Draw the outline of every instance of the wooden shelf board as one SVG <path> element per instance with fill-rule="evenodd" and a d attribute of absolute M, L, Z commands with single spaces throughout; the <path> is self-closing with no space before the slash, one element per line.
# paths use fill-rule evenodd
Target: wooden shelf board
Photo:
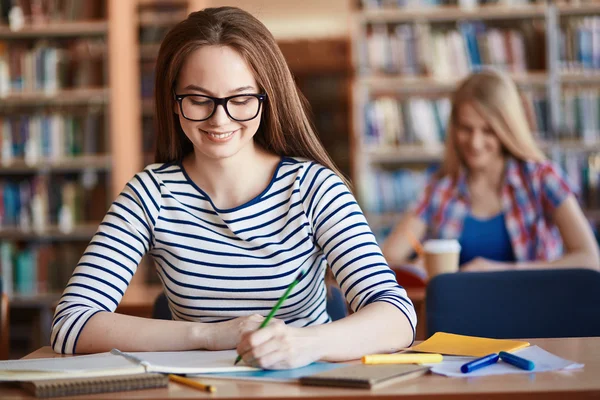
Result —
<path fill-rule="evenodd" d="M 137 0 L 138 5 L 142 7 L 155 6 L 159 6 L 163 5 L 168 6 L 176 6 L 187 7 L 188 3 L 188 0 Z"/>
<path fill-rule="evenodd" d="M 108 155 L 80 155 L 54 160 L 44 159 L 32 165 L 27 164 L 23 159 L 15 159 L 8 163 L 0 162 L 0 175 L 20 173 L 51 172 L 55 172 L 78 171 L 88 169 L 103 170 L 107 170 L 111 169 L 111 157 Z"/>
<path fill-rule="evenodd" d="M 569 150 L 592 151 L 600 151 L 600 142 L 596 142 L 586 143 L 580 140 L 562 140 L 558 141 L 543 141 L 537 142 L 544 151 L 548 151 L 554 148 L 558 148 L 562 150 Z"/>
<path fill-rule="evenodd" d="M 51 226 L 44 230 L 45 231 L 38 232 L 31 230 L 24 230 L 20 228 L 8 227 L 0 227 L 0 239 L 5 240 L 34 240 L 38 239 L 47 240 L 63 240 L 88 241 L 92 238 L 100 223 L 87 223 L 85 224 L 77 225 L 69 232 L 61 232 L 57 226 Z"/>
<path fill-rule="evenodd" d="M 146 12 L 142 13 L 139 17 L 139 24 L 143 27 L 155 28 L 160 27 L 170 27 L 175 25 L 181 21 L 187 18 L 187 11 L 182 12 L 164 13 L 156 13 Z"/>
<path fill-rule="evenodd" d="M 375 148 L 367 150 L 366 153 L 369 159 L 370 160 L 375 163 L 401 163 L 438 162 L 442 160 L 443 150 L 443 143 L 439 149 L 427 149 L 420 145 L 402 145 L 392 148 Z"/>
<path fill-rule="evenodd" d="M 436 22 L 442 22 L 460 20 L 477 20 L 486 19 L 501 20 L 514 19 L 543 18 L 545 15 L 546 7 L 542 5 L 529 5 L 525 6 L 514 6 L 510 7 L 502 6 L 481 6 L 470 9 L 464 9 L 454 6 L 442 6 L 426 8 L 398 8 L 365 10 L 359 13 L 359 20 L 364 23 L 402 23 L 400 22 L 412 23 L 418 20 Z"/>
<path fill-rule="evenodd" d="M 0 107 L 9 106 L 29 106 L 52 105 L 104 104 L 108 103 L 109 97 L 109 88 L 76 88 L 74 89 L 60 89 L 54 92 L 34 91 L 14 92 L 0 98 Z"/>
<path fill-rule="evenodd" d="M 400 212 L 373 213 L 366 212 L 365 217 L 370 225 L 379 228 L 384 227 L 391 226 L 397 223 L 403 214 Z"/>
<path fill-rule="evenodd" d="M 561 82 L 567 84 L 600 84 L 600 71 L 596 70 L 591 71 L 571 72 L 565 72 L 561 73 L 560 78 Z"/>
<path fill-rule="evenodd" d="M 558 11 L 561 16 L 588 16 L 592 14 L 600 14 L 600 3 L 594 4 L 579 4 L 581 5 L 562 4 L 557 6 Z"/>
<path fill-rule="evenodd" d="M 391 91 L 403 93 L 428 92 L 448 92 L 453 90 L 461 80 L 443 80 L 426 77 L 415 77 L 401 76 L 372 75 L 360 78 L 358 82 L 362 85 L 377 91 Z M 512 79 L 520 86 L 545 86 L 547 82 L 547 74 L 544 72 L 532 72 L 525 74 L 517 74 L 511 75 Z"/>
<path fill-rule="evenodd" d="M 21 30 L 13 31 L 6 25 L 0 25 L 0 39 L 17 39 L 38 38 L 61 37 L 96 36 L 107 34 L 108 29 L 108 25 L 107 21 L 72 21 L 54 22 L 46 24 L 32 25 L 26 25 Z"/>
<path fill-rule="evenodd" d="M 428 149 L 421 145 L 411 145 L 387 146 L 366 148 L 364 152 L 370 162 L 377 164 L 391 164 L 414 163 L 433 163 L 442 161 L 444 148 L 443 144 L 437 149 Z M 575 150 L 588 152 L 593 151 L 600 151 L 600 142 L 592 143 L 585 143 L 581 141 L 542 141 L 538 143 L 543 151 L 549 151 L 555 148 L 559 148 L 563 150 Z"/>
<path fill-rule="evenodd" d="M 61 293 L 55 292 L 53 293 L 44 293 L 24 294 L 14 293 L 10 295 L 10 307 L 14 308 L 47 307 L 56 304 L 61 297 Z"/>

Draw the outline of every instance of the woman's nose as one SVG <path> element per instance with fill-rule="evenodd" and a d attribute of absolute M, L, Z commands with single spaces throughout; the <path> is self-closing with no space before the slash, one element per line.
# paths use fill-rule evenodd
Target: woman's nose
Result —
<path fill-rule="evenodd" d="M 214 113 L 208 121 L 210 125 L 215 126 L 225 125 L 226 124 L 230 122 L 230 118 L 227 114 L 223 105 L 219 105 L 215 106 L 217 107 Z"/>

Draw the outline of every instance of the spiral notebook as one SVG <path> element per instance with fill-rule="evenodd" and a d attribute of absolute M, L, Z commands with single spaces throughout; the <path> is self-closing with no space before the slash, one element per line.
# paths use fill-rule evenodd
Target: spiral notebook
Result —
<path fill-rule="evenodd" d="M 93 394 L 114 392 L 158 388 L 163 388 L 168 386 L 168 376 L 161 374 L 147 373 L 139 374 L 89 378 L 57 379 L 30 381 L 21 383 L 22 388 L 39 398 L 46 398 Z"/>

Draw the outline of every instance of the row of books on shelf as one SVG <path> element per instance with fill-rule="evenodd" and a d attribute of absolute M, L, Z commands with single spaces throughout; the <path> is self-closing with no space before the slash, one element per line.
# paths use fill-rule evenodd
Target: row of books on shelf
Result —
<path fill-rule="evenodd" d="M 362 205 L 367 213 L 373 214 L 390 213 L 400 212 L 408 209 L 416 200 L 437 168 L 437 166 L 433 166 L 427 169 L 409 169 L 385 170 L 374 170 L 370 176 L 361 187 Z"/>
<path fill-rule="evenodd" d="M 25 295 L 31 295 L 47 293 L 59 293 L 64 289 L 82 252 L 80 246 L 67 243 L 56 244 L 40 243 L 25 245 L 9 241 L 3 241 L 0 245 L 0 274 L 2 278 L 3 292 L 10 296 L 14 294 Z"/>
<path fill-rule="evenodd" d="M 361 187 L 362 204 L 366 212 L 373 215 L 382 214 L 396 214 L 405 211 L 411 207 L 423 192 L 427 184 L 438 168 L 438 165 L 433 165 L 426 169 L 400 169 L 394 170 L 374 169 Z M 583 208 L 589 210 L 595 210 L 600 209 L 600 153 L 595 152 L 588 154 L 557 149 L 550 156 L 552 160 L 560 166 L 565 173 Z M 388 223 L 394 223 L 391 218 Z"/>
<path fill-rule="evenodd" d="M 401 144 L 422 144 L 431 148 L 438 147 L 444 140 L 446 128 L 450 113 L 451 104 L 449 98 L 432 99 L 413 97 L 403 100 L 387 96 L 377 98 L 365 105 L 366 127 L 364 141 L 367 146 L 385 146 Z"/>
<path fill-rule="evenodd" d="M 513 6 L 520 6 L 540 4 L 547 4 L 547 0 L 361 0 L 360 3 L 363 9 L 382 9 L 407 8 L 405 9 L 445 6 L 456 6 L 467 9 L 473 9 L 474 7 L 481 6 L 495 5 L 508 7 Z M 575 6 L 589 4 L 595 4 L 596 0 L 560 0 L 555 3 L 563 5 L 573 5 Z"/>
<path fill-rule="evenodd" d="M 376 147 L 394 146 L 400 144 L 420 144 L 434 148 L 444 141 L 447 124 L 450 112 L 450 101 L 445 97 L 435 99 L 418 97 L 402 98 L 383 96 L 369 101 L 365 106 L 365 130 L 364 141 L 366 145 Z M 560 103 L 560 130 L 551 134 L 548 125 L 549 115 L 547 98 L 544 93 L 526 92 L 522 96 L 532 130 L 541 141 L 579 141 L 585 144 L 597 144 L 600 140 L 600 88 L 584 89 L 569 88 L 564 90 Z"/>
<path fill-rule="evenodd" d="M 105 4 L 104 0 L 0 0 L 0 23 L 8 24 L 11 11 L 18 9 L 17 13 L 23 16 L 25 20 L 32 24 L 42 24 L 57 21 L 90 20 L 99 19 L 105 15 Z"/>
<path fill-rule="evenodd" d="M 590 70 L 600 69 L 600 16 L 592 16 L 594 17 L 576 18 L 570 18 L 565 21 L 561 27 L 559 39 L 559 54 L 563 69 Z"/>
<path fill-rule="evenodd" d="M 583 208 L 591 210 L 596 210 L 600 209 L 600 153 L 594 152 L 589 154 L 567 151 L 557 149 L 550 155 L 552 160 L 561 166 L 576 193 Z"/>
<path fill-rule="evenodd" d="M 12 92 L 35 91 L 54 92 L 59 89 L 75 87 L 102 87 L 104 80 L 104 74 L 103 57 L 98 56 L 104 53 L 105 43 L 103 39 L 80 39 L 61 43 L 51 43 L 47 41 L 39 41 L 31 45 L 20 42 L 0 42 L 0 97 L 5 96 Z"/>
<path fill-rule="evenodd" d="M 103 114 L 95 112 L 79 115 L 67 115 L 58 113 L 23 115 L 0 115 L 0 165 L 10 165 L 13 161 L 23 159 L 27 165 L 34 165 L 43 160 L 61 160 L 67 157 L 98 154 L 103 150 L 102 138 Z"/>
<path fill-rule="evenodd" d="M 0 179 L 0 232 L 5 229 L 42 234 L 52 226 L 56 226 L 60 232 L 65 234 L 69 233 L 78 225 L 90 220 L 90 214 L 94 201 L 94 186 L 99 186 L 92 182 L 79 181 L 70 177 L 50 178 L 46 176 L 37 176 L 27 179 Z"/>
<path fill-rule="evenodd" d="M 517 6 L 522 5 L 542 3 L 540 0 L 362 0 L 361 2 L 363 9 L 410 8 L 430 7 L 443 6 L 456 6 L 470 8 L 475 6 L 496 5 Z"/>
<path fill-rule="evenodd" d="M 582 89 L 578 90 L 572 89 L 564 89 L 561 101 L 561 131 L 566 139 L 580 139 L 584 142 L 589 143 L 599 142 L 600 138 L 600 88 Z"/>
<path fill-rule="evenodd" d="M 368 34 L 366 43 L 367 55 L 367 66 L 372 72 L 399 74 L 409 76 L 429 76 L 439 79 L 454 79 L 466 76 L 470 72 L 485 66 L 493 66 L 518 74 L 533 70 L 544 70 L 544 33 L 531 23 L 523 23 L 517 28 L 488 27 L 482 22 L 459 22 L 456 29 L 440 29 L 427 24 L 400 24 L 392 27 L 380 24 L 374 25 Z"/>

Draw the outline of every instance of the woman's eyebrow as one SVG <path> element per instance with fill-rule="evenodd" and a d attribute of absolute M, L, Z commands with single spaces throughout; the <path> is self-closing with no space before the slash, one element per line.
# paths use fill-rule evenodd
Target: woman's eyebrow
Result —
<path fill-rule="evenodd" d="M 191 90 L 204 93 L 205 94 L 212 96 L 214 96 L 213 92 L 200 86 L 194 85 L 195 84 L 191 84 L 184 87 L 184 90 Z M 248 86 L 243 86 L 229 91 L 229 93 L 238 93 L 243 92 L 249 90 L 255 90 L 254 86 L 250 85 L 246 85 Z"/>
<path fill-rule="evenodd" d="M 252 86 L 242 86 L 244 87 L 240 87 L 229 92 L 232 93 L 237 93 L 242 92 L 248 90 L 252 90 L 255 88 Z"/>

